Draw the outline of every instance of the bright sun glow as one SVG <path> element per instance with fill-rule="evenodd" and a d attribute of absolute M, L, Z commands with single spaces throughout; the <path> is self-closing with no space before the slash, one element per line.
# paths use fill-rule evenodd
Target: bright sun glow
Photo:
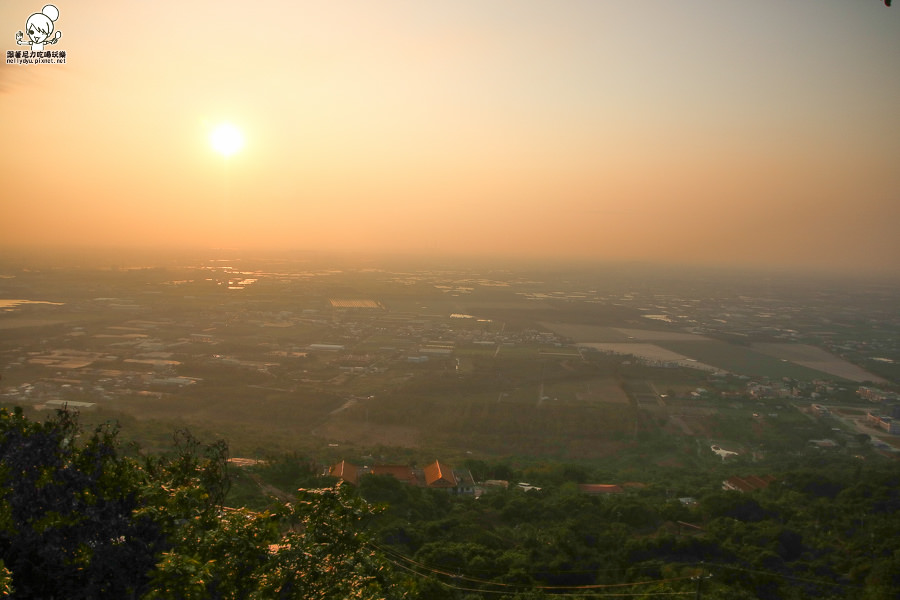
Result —
<path fill-rule="evenodd" d="M 228 123 L 224 123 L 217 126 L 212 132 L 210 138 L 210 142 L 214 150 L 227 157 L 237 152 L 243 147 L 244 143 L 243 133 L 236 127 Z"/>

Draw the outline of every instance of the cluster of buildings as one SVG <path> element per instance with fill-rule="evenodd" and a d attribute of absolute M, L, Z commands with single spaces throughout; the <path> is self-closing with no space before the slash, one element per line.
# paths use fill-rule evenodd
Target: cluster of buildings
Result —
<path fill-rule="evenodd" d="M 437 460 L 421 469 L 404 465 L 383 465 L 361 466 L 343 460 L 326 468 L 324 474 L 338 479 L 343 482 L 357 486 L 364 475 L 385 475 L 390 476 L 405 484 L 418 487 L 443 490 L 453 494 L 479 496 L 483 492 L 489 490 L 510 490 L 510 482 L 503 480 L 487 480 L 476 485 L 469 469 L 456 469 L 447 464 Z M 615 496 L 645 488 L 645 484 L 637 482 L 630 482 L 622 484 L 596 484 L 590 483 L 578 484 L 579 493 L 594 496 Z M 538 491 L 542 488 L 521 482 L 512 487 L 525 492 Z"/>
<path fill-rule="evenodd" d="M 329 467 L 326 474 L 353 485 L 357 485 L 361 477 L 365 475 L 387 475 L 409 485 L 433 489 L 440 489 L 455 494 L 475 494 L 475 483 L 470 471 L 466 469 L 455 469 L 445 463 L 436 460 L 424 468 L 420 469 L 404 465 L 384 465 L 362 466 L 343 461 Z"/>
<path fill-rule="evenodd" d="M 885 403 L 900 402 L 900 395 L 896 392 L 881 390 L 883 389 L 867 386 L 860 386 L 857 390 L 857 395 L 861 398 L 872 402 Z"/>
<path fill-rule="evenodd" d="M 866 423 L 874 428 L 883 430 L 891 435 L 900 435 L 900 394 L 868 386 L 860 386 L 856 392 L 859 397 L 869 401 L 883 404 L 880 411 L 867 411 Z"/>

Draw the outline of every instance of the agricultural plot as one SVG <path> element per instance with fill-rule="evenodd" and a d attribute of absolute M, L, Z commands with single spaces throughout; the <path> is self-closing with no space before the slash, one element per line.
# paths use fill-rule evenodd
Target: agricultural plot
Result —
<path fill-rule="evenodd" d="M 755 351 L 749 347 L 732 344 L 719 340 L 697 341 L 672 341 L 659 341 L 659 345 L 667 349 L 690 357 L 700 362 L 734 373 L 750 376 L 763 376 L 775 379 L 785 377 L 801 380 L 812 380 L 822 378 L 824 372 Z"/>
<path fill-rule="evenodd" d="M 696 334 L 686 332 L 668 331 L 628 328 L 615 328 L 615 330 L 630 340 L 649 342 L 672 341 L 711 341 L 711 338 Z"/>
<path fill-rule="evenodd" d="M 711 371 L 717 371 L 716 366 L 710 365 L 684 354 L 668 349 L 656 344 L 632 342 L 633 343 L 582 343 L 578 346 L 596 350 L 600 352 L 628 355 L 651 362 L 671 364 L 692 368 Z"/>
<path fill-rule="evenodd" d="M 388 446 L 406 448 L 415 448 L 419 446 L 422 440 L 422 432 L 419 428 L 396 425 L 376 424 L 369 423 L 363 419 L 341 419 L 327 422 L 316 428 L 315 433 L 320 439 L 365 447 Z"/>
<path fill-rule="evenodd" d="M 560 458 L 594 458 L 606 455 L 620 432 L 635 430 L 635 416 L 628 405 L 605 404 L 581 405 L 555 398 L 538 402 L 536 390 L 525 403 L 510 395 L 459 397 L 455 395 L 437 396 L 422 400 L 418 405 L 378 398 L 366 407 L 357 405 L 333 415 L 325 422 L 316 427 L 315 433 L 320 439 L 347 444 L 398 446 L 423 449 L 447 448 L 464 449 L 491 454 L 511 454 L 523 456 L 548 456 Z M 401 406 L 406 407 L 402 424 L 390 413 Z"/>
<path fill-rule="evenodd" d="M 605 378 L 588 381 L 583 383 L 583 389 L 576 393 L 576 398 L 587 403 L 595 403 L 595 402 L 627 405 L 629 400 L 627 395 L 617 381 L 612 378 Z"/>
<path fill-rule="evenodd" d="M 564 382 L 545 385 L 543 389 L 545 397 L 555 399 L 562 403 L 586 406 L 600 404 L 611 404 L 628 405 L 629 398 L 617 381 L 612 377 L 587 380 Z"/>
<path fill-rule="evenodd" d="M 541 322 L 539 325 L 562 336 L 572 339 L 576 343 L 582 342 L 589 343 L 629 343 L 667 341 L 707 341 L 711 338 L 687 332 L 637 328 L 628 328 L 582 324 L 550 322 Z"/>
<path fill-rule="evenodd" d="M 634 356 L 650 362 L 667 363 L 711 371 L 722 370 L 749 376 L 764 376 L 772 378 L 788 377 L 801 380 L 812 380 L 828 375 L 854 381 L 870 381 L 884 383 L 884 379 L 819 348 L 803 344 L 775 343 L 760 343 L 749 346 L 741 346 L 686 332 L 636 328 L 626 328 L 550 322 L 544 322 L 540 325 L 572 340 L 580 346 L 603 352 Z"/>
<path fill-rule="evenodd" d="M 857 382 L 870 381 L 881 383 L 888 383 L 885 379 L 868 372 L 856 365 L 833 355 L 820 348 L 804 344 L 764 343 L 755 343 L 750 347 L 755 351 L 842 378 Z"/>
<path fill-rule="evenodd" d="M 581 324 L 562 323 L 552 322 L 542 322 L 537 324 L 565 338 L 571 339 L 575 343 L 583 342 L 604 343 L 621 343 L 630 341 L 628 335 L 623 333 L 619 329 L 612 327 Z"/>
<path fill-rule="evenodd" d="M 630 398 L 633 399 L 639 409 L 653 411 L 657 411 L 664 407 L 658 394 L 651 382 L 642 380 L 634 380 L 626 382 L 624 388 Z"/>

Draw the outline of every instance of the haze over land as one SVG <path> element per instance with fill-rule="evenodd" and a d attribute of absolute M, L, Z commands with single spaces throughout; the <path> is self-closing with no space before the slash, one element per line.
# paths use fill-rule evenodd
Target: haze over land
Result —
<path fill-rule="evenodd" d="M 900 428 L 900 288 L 896 282 L 778 275 L 736 270 L 554 265 L 508 268 L 434 260 L 395 262 L 299 255 L 262 258 L 223 251 L 185 257 L 102 255 L 100 266 L 88 266 L 83 254 L 42 261 L 0 256 L 0 410 L 3 505 L 15 524 L 0 531 L 0 586 L 44 590 L 39 597 L 66 597 L 86 579 L 102 587 L 144 585 L 136 556 L 165 591 L 127 596 L 220 594 L 223 589 L 286 588 L 285 580 L 320 583 L 330 598 L 457 598 L 538 597 L 620 595 L 690 594 L 712 600 L 812 598 L 893 599 L 900 581 L 898 541 Z M 345 574 L 377 573 L 391 581 L 384 593 Z M 388 562 L 363 571 L 363 560 L 339 558 L 348 548 Z M 355 526 L 339 518 L 364 515 L 364 501 L 384 508 Z M 132 526 L 148 512 L 168 527 Z M 325 597 L 297 589 L 263 597 Z M 93 553 L 75 554 L 83 539 L 91 540 Z M 114 422 L 121 440 L 139 445 L 115 445 Z"/>
<path fill-rule="evenodd" d="M 59 49 L 69 53 L 66 65 L 3 65 L 0 71 L 1 244 L 8 247 L 150 247 L 197 246 L 464 255 L 788 267 L 897 273 L 900 209 L 900 68 L 900 13 L 876 0 L 565 2 L 253 2 L 58 2 Z M 13 36 L 39 4 L 6 1 L 0 8 L 4 49 L 17 49 Z M 226 121 L 237 127 L 246 139 L 242 150 L 225 159 L 208 146 L 211 129 Z"/>
<path fill-rule="evenodd" d="M 714 445 L 742 455 L 804 448 L 810 440 L 866 434 L 889 449 L 899 438 L 869 419 L 894 414 L 900 361 L 897 283 L 770 275 L 705 269 L 551 265 L 513 268 L 430 261 L 423 265 L 303 256 L 260 258 L 228 252 L 128 264 L 125 256 L 104 257 L 100 264 L 25 262 L 17 257 L 0 259 L 0 403 L 38 410 L 66 404 L 96 411 L 97 418 L 124 420 L 127 434 L 156 445 L 161 424 L 180 423 L 229 440 L 236 452 L 261 453 L 300 449 L 335 459 L 376 451 L 393 455 L 514 456 L 617 460 L 635 453 L 665 461 L 676 448 Z M 820 419 L 810 407 L 827 404 L 842 421 Z"/>

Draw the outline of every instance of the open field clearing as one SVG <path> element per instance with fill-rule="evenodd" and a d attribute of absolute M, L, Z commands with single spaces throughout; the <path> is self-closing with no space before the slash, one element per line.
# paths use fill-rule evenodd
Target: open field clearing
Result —
<path fill-rule="evenodd" d="M 645 343 L 580 343 L 580 347 L 590 348 L 598 351 L 623 355 L 631 355 L 644 360 L 666 363 L 672 363 L 691 368 L 714 371 L 720 370 L 714 366 L 700 362 L 686 355 L 662 347 L 655 344 Z"/>
<path fill-rule="evenodd" d="M 626 432 L 632 436 L 636 430 L 636 415 L 623 391 L 613 378 L 598 377 L 577 382 L 562 382 L 544 385 L 542 397 L 540 385 L 524 387 L 514 391 L 492 394 L 478 393 L 461 395 L 458 391 L 401 397 L 378 396 L 367 404 L 359 403 L 327 416 L 314 427 L 313 435 L 324 442 L 356 445 L 365 447 L 386 446 L 409 448 L 452 448 L 490 454 L 510 454 L 535 457 L 542 456 L 591 458 L 607 455 L 609 443 L 614 442 Z"/>
<path fill-rule="evenodd" d="M 615 328 L 615 330 L 623 335 L 629 340 L 648 341 L 692 341 L 696 342 L 703 341 L 709 341 L 712 339 L 704 336 L 686 332 L 661 331 L 644 329 L 624 328 Z"/>
<path fill-rule="evenodd" d="M 829 375 L 857 382 L 868 381 L 885 384 L 885 379 L 817 347 L 805 344 L 779 343 L 756 343 L 748 347 L 731 344 L 693 333 L 635 328 L 626 328 L 550 322 L 542 322 L 540 325 L 572 340 L 580 346 L 617 354 L 629 354 L 644 360 L 677 363 L 687 367 L 711 370 L 723 370 L 751 376 L 788 377 L 803 380 L 810 380 Z"/>
<path fill-rule="evenodd" d="M 0 330 L 9 330 L 22 328 L 44 327 L 77 322 L 92 321 L 102 319 L 105 315 L 86 313 L 55 313 L 40 316 L 32 315 L 21 315 L 17 314 L 11 315 L 4 314 L 0 316 Z"/>
<path fill-rule="evenodd" d="M 29 327 L 42 327 L 66 322 L 66 318 L 37 318 L 18 317 L 14 318 L 8 318 L 0 319 L 0 329 L 11 329 Z"/>
<path fill-rule="evenodd" d="M 570 339 L 577 343 L 584 342 L 600 342 L 604 343 L 623 342 L 629 342 L 629 337 L 616 328 L 603 326 L 549 322 L 541 322 L 539 325 L 553 332 Z"/>
<path fill-rule="evenodd" d="M 364 421 L 342 419 L 330 421 L 316 428 L 315 435 L 322 439 L 331 441 L 346 442 L 369 447 L 382 445 L 409 448 L 415 448 L 419 446 L 421 439 L 421 431 L 414 427 L 410 427 L 368 423 Z"/>
<path fill-rule="evenodd" d="M 540 394 L 540 388 L 536 397 L 540 396 L 544 399 L 556 401 L 568 405 L 579 405 L 584 406 L 600 404 L 615 404 L 628 405 L 630 399 L 616 379 L 609 377 L 586 380 L 560 382 L 543 385 L 543 394 Z"/>
<path fill-rule="evenodd" d="M 702 341 L 674 341 L 661 341 L 660 345 L 670 350 L 693 358 L 702 363 L 708 364 L 727 371 L 748 376 L 763 376 L 771 378 L 789 377 L 800 380 L 812 380 L 822 378 L 824 372 L 755 351 L 750 348 L 716 340 Z"/>
<path fill-rule="evenodd" d="M 751 344 L 752 349 L 758 352 L 839 377 L 858 382 L 867 381 L 882 383 L 887 383 L 887 380 L 866 371 L 860 367 L 841 358 L 835 356 L 820 348 L 805 344 L 761 343 Z"/>
<path fill-rule="evenodd" d="M 627 405 L 629 401 L 628 395 L 624 391 L 619 383 L 614 378 L 604 378 L 581 382 L 581 388 L 575 395 L 577 401 L 585 404 L 598 403 L 606 403 Z"/>
<path fill-rule="evenodd" d="M 687 332 L 670 331 L 636 328 L 626 328 L 580 324 L 549 322 L 541 322 L 540 325 L 558 334 L 569 338 L 578 343 L 616 343 L 664 341 L 708 341 L 712 338 Z"/>

